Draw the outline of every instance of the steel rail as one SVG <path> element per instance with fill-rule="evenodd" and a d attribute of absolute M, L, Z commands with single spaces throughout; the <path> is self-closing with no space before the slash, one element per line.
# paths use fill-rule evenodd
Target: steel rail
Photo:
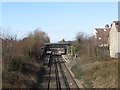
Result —
<path fill-rule="evenodd" d="M 64 62 L 63 64 L 66 68 L 68 72 L 72 78 L 74 82 L 77 87 L 78 90 L 80 90 L 78 85 L 77 84 L 75 80 L 68 69 L 68 68 L 65 64 Z M 64 58 L 62 57 L 61 56 L 62 60 L 62 62 Z"/>
<path fill-rule="evenodd" d="M 64 80 L 65 86 L 66 84 L 66 89 L 69 90 L 70 90 L 69 84 L 66 77 L 62 67 L 60 62 L 59 60 L 59 65 L 61 73 L 62 73 L 62 77 Z"/>
<path fill-rule="evenodd" d="M 49 71 L 48 84 L 48 90 L 50 89 L 50 85 L 51 75 L 51 68 L 52 64 L 51 66 L 52 62 L 51 56 L 52 57 L 51 55 L 50 55 L 48 67 L 49 67 Z"/>
<path fill-rule="evenodd" d="M 61 90 L 61 86 L 60 81 L 58 69 L 57 61 L 55 59 L 55 70 L 56 80 L 57 90 Z"/>

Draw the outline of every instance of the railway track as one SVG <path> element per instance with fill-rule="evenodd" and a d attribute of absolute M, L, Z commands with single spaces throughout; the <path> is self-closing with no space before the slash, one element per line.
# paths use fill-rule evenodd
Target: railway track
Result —
<path fill-rule="evenodd" d="M 62 74 L 62 77 L 63 79 L 67 90 L 70 90 L 69 84 L 66 77 L 62 67 L 60 61 L 58 61 L 59 63 L 60 70 Z"/>
<path fill-rule="evenodd" d="M 65 64 L 66 63 L 64 63 L 60 66 L 63 68 L 67 68 L 64 70 L 63 70 L 65 73 L 64 72 L 65 76 L 69 77 L 67 79 L 69 86 L 69 88 L 75 88 L 75 90 L 79 90 L 79 88 L 76 82 L 70 72 Z M 66 61 L 63 61 L 62 55 L 61 57 L 60 57 L 63 62 L 64 62 Z M 60 61 L 60 60 L 59 59 L 59 61 Z"/>
<path fill-rule="evenodd" d="M 59 74 L 58 67 L 58 63 L 56 59 L 55 61 L 55 69 L 56 81 L 57 90 L 61 90 L 61 86 Z"/>
<path fill-rule="evenodd" d="M 48 82 L 48 90 L 50 89 L 50 85 L 51 73 L 51 69 L 52 63 L 51 54 L 49 58 L 48 57 L 49 61 L 48 65 L 49 69 L 49 73 Z"/>
<path fill-rule="evenodd" d="M 76 83 L 74 79 L 67 68 L 63 60 L 62 56 L 51 56 L 48 66 L 50 67 L 48 67 L 49 69 L 48 85 L 48 90 L 52 88 L 57 88 L 55 89 L 60 90 L 64 88 L 64 89 L 69 90 L 73 88 L 76 90 L 79 90 L 79 88 Z M 53 79 L 51 73 L 52 70 L 54 70 L 55 76 L 54 80 L 51 79 Z M 52 87 L 53 85 L 52 84 L 53 82 L 51 81 L 56 81 L 56 85 L 55 83 L 56 87 Z M 54 68 L 53 66 L 54 64 Z"/>

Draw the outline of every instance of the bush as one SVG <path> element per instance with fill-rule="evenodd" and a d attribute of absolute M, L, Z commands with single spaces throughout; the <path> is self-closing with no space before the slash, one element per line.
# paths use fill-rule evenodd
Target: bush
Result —
<path fill-rule="evenodd" d="M 32 33 L 27 36 L 29 37 L 27 37 L 22 40 L 15 40 L 17 39 L 9 35 L 9 38 L 8 35 L 4 36 L 4 38 L 0 37 L 2 38 L 2 53 L 3 57 L 2 68 L 3 79 L 2 80 L 3 88 L 21 88 L 27 87 L 31 88 L 32 87 L 37 83 L 39 84 L 39 82 L 35 82 L 31 80 L 29 80 L 31 79 L 27 76 L 32 75 L 35 77 L 38 77 L 38 72 L 44 72 L 39 68 L 44 68 L 41 62 L 38 62 L 38 56 L 39 56 L 41 52 L 41 48 L 43 47 L 44 43 L 50 42 L 49 38 L 46 33 L 38 29 Z M 39 80 L 44 78 L 42 78 L 40 76 Z"/>
<path fill-rule="evenodd" d="M 25 56 L 22 54 L 16 54 L 18 55 L 12 54 L 6 54 L 5 58 L 4 56 L 3 64 L 4 66 L 3 67 L 8 70 L 11 71 L 18 71 L 19 70 L 20 71 L 24 65 L 26 63 L 24 62 L 30 60 L 29 57 Z"/>
<path fill-rule="evenodd" d="M 72 66 L 71 71 L 74 73 L 75 77 L 76 78 L 81 79 L 81 77 L 83 74 L 82 70 L 80 70 L 82 69 L 77 67 L 77 66 Z"/>

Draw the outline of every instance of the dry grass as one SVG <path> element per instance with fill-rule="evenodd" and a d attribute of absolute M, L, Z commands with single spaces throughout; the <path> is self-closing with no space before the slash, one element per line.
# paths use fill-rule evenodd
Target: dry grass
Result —
<path fill-rule="evenodd" d="M 82 66 L 82 64 L 79 66 L 75 68 L 77 69 L 73 68 L 75 72 L 76 70 L 77 72 L 77 74 L 74 72 L 73 72 L 78 79 L 83 81 L 83 87 L 88 88 L 114 88 L 118 87 L 118 61 L 116 60 L 112 60 L 108 61 L 102 61 L 90 63 L 84 64 Z"/>
<path fill-rule="evenodd" d="M 86 35 L 84 35 L 80 33 L 79 33 L 76 39 L 76 43 L 74 43 L 74 45 L 76 48 L 75 54 L 77 51 L 78 55 L 78 59 L 79 58 L 76 62 L 74 61 L 70 62 L 75 64 L 73 66 L 72 64 L 72 69 L 71 69 L 75 75 L 76 78 L 83 82 L 83 87 L 88 88 L 114 88 L 118 87 L 118 60 L 117 60 L 110 58 L 109 53 L 109 47 L 99 47 L 94 37 L 83 37 Z"/>

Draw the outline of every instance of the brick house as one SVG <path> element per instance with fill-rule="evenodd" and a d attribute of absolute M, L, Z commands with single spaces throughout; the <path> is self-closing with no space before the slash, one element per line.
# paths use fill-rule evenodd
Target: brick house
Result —
<path fill-rule="evenodd" d="M 109 36 L 110 34 L 110 56 L 114 58 L 120 58 L 120 21 L 113 21 L 111 25 L 111 30 Z"/>

